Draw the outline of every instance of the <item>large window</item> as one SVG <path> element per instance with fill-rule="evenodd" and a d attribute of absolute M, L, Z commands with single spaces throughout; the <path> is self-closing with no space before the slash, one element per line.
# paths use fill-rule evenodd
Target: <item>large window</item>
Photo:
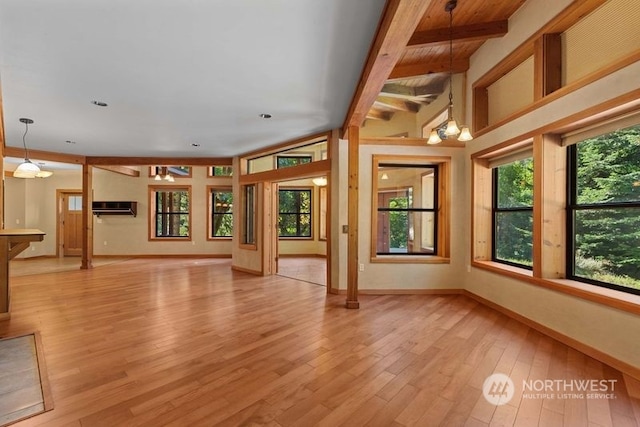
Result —
<path fill-rule="evenodd" d="M 583 140 L 569 147 L 569 173 L 570 191 L 568 204 L 569 252 L 569 276 L 575 279 L 624 291 L 640 294 L 640 124 Z"/>
<path fill-rule="evenodd" d="M 210 215 L 209 220 L 209 232 L 208 239 L 227 238 L 233 237 L 233 193 L 231 188 L 225 188 L 209 187 L 209 211 Z"/>
<path fill-rule="evenodd" d="M 279 236 L 289 238 L 312 238 L 312 209 L 311 207 L 312 193 L 311 189 L 279 189 Z"/>
<path fill-rule="evenodd" d="M 438 165 L 433 165 L 386 163 L 377 163 L 377 168 L 375 178 L 377 182 L 374 198 L 376 217 L 374 234 L 376 255 L 433 255 L 437 253 L 439 220 L 438 213 L 438 207 L 439 169 Z"/>
<path fill-rule="evenodd" d="M 493 231 L 492 260 L 531 269 L 533 263 L 532 255 L 533 241 L 533 158 L 526 158 L 504 164 L 493 168 Z"/>
<path fill-rule="evenodd" d="M 151 235 L 153 239 L 190 239 L 190 195 L 191 191 L 189 186 L 179 187 L 157 187 L 150 187 L 150 206 L 152 209 L 151 219 L 152 229 Z"/>

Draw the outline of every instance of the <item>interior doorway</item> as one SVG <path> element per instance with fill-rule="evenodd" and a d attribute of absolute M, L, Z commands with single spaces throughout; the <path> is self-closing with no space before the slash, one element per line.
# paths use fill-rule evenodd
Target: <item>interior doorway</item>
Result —
<path fill-rule="evenodd" d="M 57 242 L 57 253 L 59 257 L 74 256 L 82 256 L 82 217 L 83 213 L 82 206 L 82 191 L 78 190 L 57 190 L 58 199 L 57 220 L 58 225 Z"/>
<path fill-rule="evenodd" d="M 273 215 L 275 219 L 274 223 L 275 255 L 276 274 L 287 277 L 327 287 L 329 270 L 329 241 L 327 233 L 329 220 L 328 211 L 328 192 L 326 178 L 320 186 L 311 178 L 302 178 L 293 180 L 279 182 L 273 186 Z"/>

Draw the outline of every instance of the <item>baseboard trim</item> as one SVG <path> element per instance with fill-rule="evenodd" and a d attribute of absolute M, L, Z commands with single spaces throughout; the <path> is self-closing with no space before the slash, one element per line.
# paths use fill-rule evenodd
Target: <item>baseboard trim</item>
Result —
<path fill-rule="evenodd" d="M 452 289 L 358 289 L 358 295 L 458 295 L 463 293 L 463 289 L 457 289 Z M 346 296 L 347 290 L 345 289 L 338 290 L 338 294 Z"/>
<path fill-rule="evenodd" d="M 129 258 L 133 259 L 138 258 L 142 259 L 157 258 L 180 258 L 185 259 L 189 258 L 198 259 L 205 259 L 209 258 L 216 259 L 230 259 L 232 254 L 139 254 L 131 255 L 125 254 L 123 255 L 94 255 L 93 258 Z"/>
<path fill-rule="evenodd" d="M 603 363 L 607 364 L 637 380 L 640 380 L 640 368 L 629 364 L 599 350 L 541 324 L 500 305 L 467 290 L 463 290 L 462 294 L 480 303 L 505 315 L 524 324 L 541 333 L 546 335 L 595 359 Z"/>
<path fill-rule="evenodd" d="M 262 271 L 250 269 L 233 265 L 231 267 L 232 271 L 236 271 L 244 273 L 246 273 L 254 275 L 261 276 L 263 275 Z"/>

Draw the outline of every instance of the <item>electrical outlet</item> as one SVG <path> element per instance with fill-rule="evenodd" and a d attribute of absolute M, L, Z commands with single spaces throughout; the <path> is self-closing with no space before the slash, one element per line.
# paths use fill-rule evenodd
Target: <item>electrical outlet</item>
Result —
<path fill-rule="evenodd" d="M 365 264 L 361 263 L 359 265 L 359 271 L 362 272 L 364 271 L 364 265 Z"/>
<path fill-rule="evenodd" d="M 20 219 L 16 219 L 16 224 L 19 225 L 20 223 Z"/>
<path fill-rule="evenodd" d="M 107 241 L 105 240 L 103 243 L 104 247 L 105 246 L 107 245 Z"/>

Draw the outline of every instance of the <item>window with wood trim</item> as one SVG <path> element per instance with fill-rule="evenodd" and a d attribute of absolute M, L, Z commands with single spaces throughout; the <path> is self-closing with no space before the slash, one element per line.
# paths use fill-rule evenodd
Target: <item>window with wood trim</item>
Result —
<path fill-rule="evenodd" d="M 243 215 L 242 222 L 242 244 L 249 245 L 256 245 L 257 241 L 256 229 L 257 227 L 257 218 L 256 213 L 257 203 L 256 184 L 251 184 L 242 186 L 242 211 Z"/>
<path fill-rule="evenodd" d="M 229 177 L 233 175 L 233 167 L 231 166 L 212 166 L 208 168 L 208 176 L 213 177 Z"/>
<path fill-rule="evenodd" d="M 568 180 L 569 184 L 568 217 L 568 278 L 640 295 L 640 123 L 628 127 L 589 137 L 568 147 L 569 151 Z"/>
<path fill-rule="evenodd" d="M 526 268 L 532 268 L 533 260 L 533 157 L 529 157 L 499 165 L 493 168 L 493 176 L 492 243 L 492 259 L 495 261 Z"/>
<path fill-rule="evenodd" d="M 306 189 L 279 189 L 279 237 L 284 238 L 312 238 L 312 189 L 304 188 Z"/>
<path fill-rule="evenodd" d="M 233 237 L 233 193 L 231 188 L 208 187 L 209 211 L 208 224 L 209 222 L 208 233 L 208 239 L 228 239 Z"/>
<path fill-rule="evenodd" d="M 313 162 L 313 155 L 276 155 L 276 168 L 278 169 L 288 167 L 296 166 Z"/>
<path fill-rule="evenodd" d="M 169 239 L 181 239 L 190 240 L 191 208 L 191 186 L 185 186 L 168 187 L 162 186 L 151 186 L 150 189 L 150 232 L 152 240 Z"/>
<path fill-rule="evenodd" d="M 156 181 L 162 181 L 160 180 L 168 181 L 172 182 L 173 179 L 178 178 L 192 178 L 192 170 L 191 166 L 150 166 L 150 176 L 154 176 Z"/>
<path fill-rule="evenodd" d="M 372 235 L 372 260 L 382 261 L 386 259 L 390 262 L 399 257 L 413 256 L 417 257 L 430 256 L 448 257 L 449 237 L 449 211 L 448 207 L 449 177 L 449 166 L 450 162 L 448 158 L 407 158 L 400 156 L 374 156 L 374 169 Z"/>

